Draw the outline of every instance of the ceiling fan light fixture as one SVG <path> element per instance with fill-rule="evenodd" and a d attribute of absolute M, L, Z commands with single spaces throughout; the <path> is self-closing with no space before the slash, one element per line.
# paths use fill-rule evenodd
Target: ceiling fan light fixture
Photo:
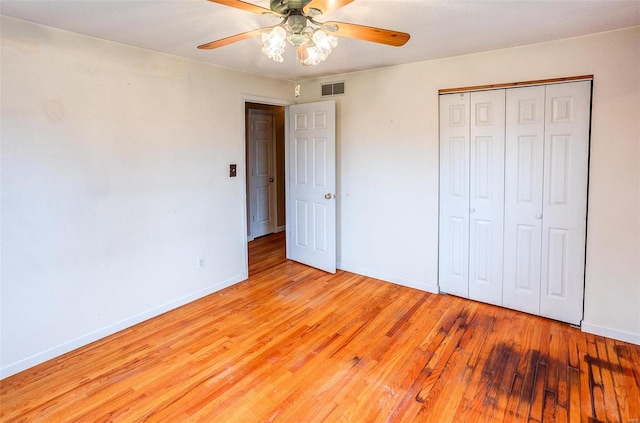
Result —
<path fill-rule="evenodd" d="M 300 63 L 306 66 L 310 66 L 317 65 L 327 59 L 337 45 L 337 37 L 334 36 L 325 32 L 321 29 L 316 29 L 313 33 L 309 42 L 303 46 L 302 54 L 300 49 L 298 52 Z"/>
<path fill-rule="evenodd" d="M 310 38 L 308 34 L 304 33 L 298 34 L 292 33 L 288 35 L 287 39 L 290 43 L 296 47 L 300 47 L 302 45 L 308 42 Z"/>
<path fill-rule="evenodd" d="M 281 63 L 284 61 L 283 55 L 287 39 L 287 31 L 282 26 L 278 25 L 273 27 L 269 30 L 263 31 L 261 36 L 262 42 L 262 52 L 276 62 Z"/>
<path fill-rule="evenodd" d="M 298 51 L 298 55 L 300 60 L 300 63 L 305 66 L 311 66 L 318 65 L 322 60 L 320 56 L 320 53 L 317 47 L 313 42 L 314 41 L 310 41 L 302 47 L 303 51 Z"/>
<path fill-rule="evenodd" d="M 300 63 L 306 66 L 316 65 L 326 60 L 338 43 L 337 37 L 324 31 L 323 28 L 315 28 L 311 26 L 307 26 L 301 29 L 294 30 L 286 20 L 281 24 L 262 31 L 261 37 L 262 41 L 262 52 L 268 57 L 278 63 L 282 63 L 284 60 L 283 56 L 287 41 L 296 47 L 298 56 Z"/>
<path fill-rule="evenodd" d="M 337 37 L 331 34 L 327 34 L 323 29 L 317 29 L 313 32 L 312 39 L 317 46 L 321 49 L 326 50 L 330 53 L 337 45 L 338 41 Z"/>

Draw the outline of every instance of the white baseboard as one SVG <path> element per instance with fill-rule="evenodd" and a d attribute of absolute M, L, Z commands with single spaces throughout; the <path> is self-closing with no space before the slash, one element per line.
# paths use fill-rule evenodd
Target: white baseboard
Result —
<path fill-rule="evenodd" d="M 367 269 L 342 263 L 337 263 L 337 268 L 342 270 L 361 275 L 404 286 L 436 294 L 439 293 L 439 288 L 437 284 L 426 284 L 403 278 L 396 277 Z"/>
<path fill-rule="evenodd" d="M 640 334 L 628 332 L 617 329 L 612 328 L 591 323 L 582 320 L 581 326 L 581 330 L 584 332 L 596 335 L 604 336 L 610 338 L 634 344 L 640 345 Z"/>
<path fill-rule="evenodd" d="M 247 279 L 247 274 L 243 273 L 196 292 L 161 305 L 87 334 L 44 351 L 37 353 L 26 358 L 10 364 L 4 367 L 0 368 L 0 380 L 39 364 L 86 345 L 127 328 L 201 298 L 210 294 Z"/>

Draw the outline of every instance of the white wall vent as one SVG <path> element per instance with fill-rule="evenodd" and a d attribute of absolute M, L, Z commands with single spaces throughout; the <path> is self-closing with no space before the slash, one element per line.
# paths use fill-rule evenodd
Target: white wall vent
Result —
<path fill-rule="evenodd" d="M 321 87 L 323 97 L 326 96 L 341 95 L 345 93 L 345 82 L 336 82 L 332 83 L 324 84 Z"/>

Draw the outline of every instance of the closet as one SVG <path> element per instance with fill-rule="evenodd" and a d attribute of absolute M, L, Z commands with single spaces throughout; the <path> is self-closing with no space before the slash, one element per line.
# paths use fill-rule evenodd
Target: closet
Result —
<path fill-rule="evenodd" d="M 583 305 L 591 81 L 584 81 L 444 94 L 440 94 L 440 211 L 439 234 L 439 287 L 443 292 L 531 313 L 578 325 L 582 318 Z"/>

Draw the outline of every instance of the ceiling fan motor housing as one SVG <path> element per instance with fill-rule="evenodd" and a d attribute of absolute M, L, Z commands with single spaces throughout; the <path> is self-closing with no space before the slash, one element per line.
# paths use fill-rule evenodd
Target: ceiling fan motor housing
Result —
<path fill-rule="evenodd" d="M 282 14 L 287 14 L 288 11 L 293 10 L 300 10 L 304 8 L 311 0 L 270 0 L 270 9 L 275 12 Z"/>
<path fill-rule="evenodd" d="M 304 29 L 306 28 L 307 24 L 307 18 L 295 10 L 289 17 L 287 21 L 292 30 L 294 34 L 301 34 Z"/>

